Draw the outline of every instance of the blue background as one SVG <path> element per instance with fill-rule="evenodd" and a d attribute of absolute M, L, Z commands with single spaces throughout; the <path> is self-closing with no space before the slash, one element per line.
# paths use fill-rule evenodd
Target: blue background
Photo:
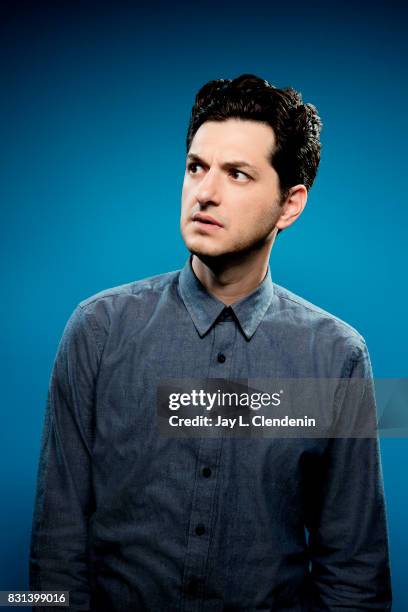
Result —
<path fill-rule="evenodd" d="M 273 280 L 354 325 L 366 337 L 376 377 L 407 377 L 406 274 L 406 237 L 407 211 L 405 173 L 406 121 L 406 12 L 397 4 L 283 3 L 282 7 L 259 3 L 160 3 L 144 5 L 120 2 L 16 2 L 1 3 L 1 94 L 0 98 L 1 152 L 0 172 L 2 292 L 1 304 L 2 337 L 0 356 L 2 365 L 1 490 L 0 524 L 1 542 L 0 590 L 27 589 L 27 558 L 40 439 L 49 375 L 64 324 L 79 301 L 102 289 L 181 267 L 188 255 L 179 233 L 179 209 L 185 159 L 185 134 L 194 94 L 203 83 L 212 78 L 231 78 L 250 71 L 281 87 L 291 84 L 318 107 L 324 123 L 322 162 L 306 210 L 297 224 L 279 236 L 271 257 Z M 408 610 L 406 555 L 408 540 L 407 439 L 386 439 L 381 442 L 391 545 L 395 612 Z"/>

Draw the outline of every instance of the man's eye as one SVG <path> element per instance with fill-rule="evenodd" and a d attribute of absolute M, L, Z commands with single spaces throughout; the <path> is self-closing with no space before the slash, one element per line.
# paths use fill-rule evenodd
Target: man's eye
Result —
<path fill-rule="evenodd" d="M 192 162 L 188 164 L 188 171 L 194 174 L 196 174 L 197 168 L 201 168 L 200 164 L 193 162 Z"/>
<path fill-rule="evenodd" d="M 248 175 L 241 171 L 235 170 L 231 170 L 230 173 L 232 175 L 236 178 L 238 182 L 243 182 L 247 181 L 250 177 Z"/>

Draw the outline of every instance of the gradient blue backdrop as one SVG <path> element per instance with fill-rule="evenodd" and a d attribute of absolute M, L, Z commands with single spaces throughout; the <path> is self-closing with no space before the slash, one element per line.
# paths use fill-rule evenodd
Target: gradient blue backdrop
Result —
<path fill-rule="evenodd" d="M 396 4 L 287 3 L 280 8 L 266 3 L 188 3 L 143 5 L 130 2 L 1 2 L 1 91 L 0 110 L 2 154 L 0 168 L 2 295 L 0 306 L 3 331 L 0 346 L 2 381 L 0 530 L 1 536 L 0 589 L 26 589 L 28 547 L 40 438 L 49 376 L 57 345 L 68 316 L 80 300 L 104 288 L 181 267 L 188 256 L 178 230 L 180 193 L 184 171 L 185 133 L 194 93 L 206 80 L 252 72 L 280 86 L 292 85 L 318 107 L 324 122 L 322 163 L 302 220 L 279 237 L 270 261 L 274 280 L 352 324 L 367 338 L 376 377 L 407 377 L 406 272 L 406 231 L 407 215 L 405 171 L 407 131 L 406 116 L 406 12 Z M 407 440 L 382 440 L 383 464 L 391 543 L 395 612 L 408 611 L 406 556 L 408 540 Z"/>

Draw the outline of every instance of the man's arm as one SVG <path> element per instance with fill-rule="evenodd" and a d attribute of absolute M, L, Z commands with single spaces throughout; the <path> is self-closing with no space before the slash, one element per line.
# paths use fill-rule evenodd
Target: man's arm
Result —
<path fill-rule="evenodd" d="M 316 480 L 314 484 L 315 498 L 310 502 L 307 526 L 309 533 L 309 548 L 311 563 L 311 610 L 325 610 L 347 612 L 362 610 L 384 611 L 391 610 L 391 588 L 386 517 L 378 438 L 373 436 L 363 438 L 353 437 L 333 438 L 329 440 L 324 465 L 315 475 Z M 346 391 L 342 402 L 341 427 L 340 432 L 344 433 L 350 424 L 351 435 L 361 432 L 362 426 L 367 420 L 375 422 L 376 410 L 371 365 L 366 345 L 362 343 L 353 353 L 347 373 L 351 382 L 351 392 Z M 364 379 L 359 382 L 354 379 Z"/>
<path fill-rule="evenodd" d="M 88 556 L 88 522 L 93 510 L 91 460 L 94 390 L 98 366 L 98 350 L 89 316 L 82 307 L 78 306 L 69 319 L 60 342 L 54 364 L 49 387 L 42 438 L 32 530 L 29 568 L 31 590 L 70 590 L 70 610 L 90 610 L 90 598 Z"/>

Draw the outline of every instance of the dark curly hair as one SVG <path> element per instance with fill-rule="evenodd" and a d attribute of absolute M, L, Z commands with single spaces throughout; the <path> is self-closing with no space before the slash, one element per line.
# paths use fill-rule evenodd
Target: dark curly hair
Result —
<path fill-rule="evenodd" d="M 188 153 L 195 133 L 205 121 L 222 121 L 232 118 L 248 119 L 262 122 L 271 126 L 275 135 L 276 144 L 270 156 L 270 162 L 279 177 L 281 197 L 281 204 L 286 198 L 291 186 L 302 183 L 309 191 L 315 178 L 320 159 L 320 134 L 322 123 L 316 108 L 311 104 L 304 104 L 300 93 L 290 87 L 279 89 L 268 82 L 252 74 L 244 74 L 234 79 L 218 79 L 207 82 L 196 94 L 188 128 L 186 145 Z"/>

